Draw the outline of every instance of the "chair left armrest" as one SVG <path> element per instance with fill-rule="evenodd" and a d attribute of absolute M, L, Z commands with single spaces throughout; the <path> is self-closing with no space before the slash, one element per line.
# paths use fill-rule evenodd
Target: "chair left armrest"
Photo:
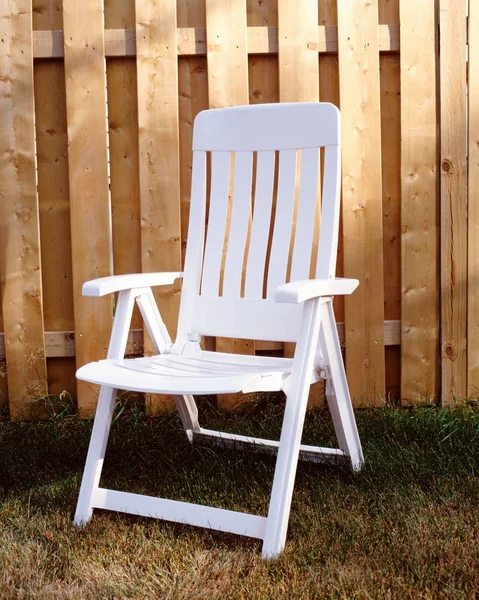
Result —
<path fill-rule="evenodd" d="M 130 289 L 151 287 L 171 284 L 177 279 L 182 277 L 182 272 L 161 272 L 159 273 L 142 273 L 111 276 L 88 281 L 83 284 L 82 293 L 83 296 L 99 297 L 116 292 Z"/>
<path fill-rule="evenodd" d="M 314 298 L 325 297 L 331 297 L 335 295 L 349 295 L 358 287 L 359 283 L 358 279 L 340 278 L 329 279 L 316 279 L 296 281 L 280 285 L 275 291 L 275 302 L 298 304 Z"/>

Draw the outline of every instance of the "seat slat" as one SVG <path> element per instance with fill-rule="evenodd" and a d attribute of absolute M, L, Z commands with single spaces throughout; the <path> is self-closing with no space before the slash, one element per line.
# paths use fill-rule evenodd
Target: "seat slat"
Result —
<path fill-rule="evenodd" d="M 241 291 L 242 276 L 249 222 L 251 214 L 253 152 L 237 152 L 235 158 L 233 200 L 230 228 L 225 265 L 222 297 L 240 297 Z"/>
<path fill-rule="evenodd" d="M 288 262 L 293 218 L 295 197 L 297 150 L 284 150 L 279 153 L 279 167 L 276 212 L 267 282 L 267 298 L 272 298 L 278 286 L 286 282 L 286 277 Z"/>
<path fill-rule="evenodd" d="M 311 254 L 313 244 L 314 231 L 318 197 L 318 186 L 319 152 L 318 148 L 308 148 L 301 151 L 300 182 L 296 224 L 290 281 L 309 279 L 310 274 Z"/>
<path fill-rule="evenodd" d="M 203 369 L 196 372 L 175 370 L 162 372 L 153 370 L 147 367 L 141 369 L 141 359 L 134 359 L 139 361 L 133 369 L 133 359 L 126 359 L 122 361 L 104 360 L 86 365 L 77 371 L 77 379 L 114 388 L 148 393 L 177 394 L 193 394 L 204 395 L 208 394 L 235 393 L 243 390 L 254 391 L 266 390 L 277 391 L 282 390 L 284 380 L 291 370 L 268 370 L 267 368 L 260 370 L 245 369 L 232 372 L 223 372 Z M 165 355 L 157 357 L 161 365 Z"/>
<path fill-rule="evenodd" d="M 228 205 L 228 199 L 230 175 L 230 152 L 213 152 L 211 158 L 211 186 L 209 219 L 207 231 L 201 292 L 204 296 L 218 297 L 221 266 L 225 239 Z"/>
<path fill-rule="evenodd" d="M 257 153 L 256 182 L 254 200 L 254 208 L 250 242 L 247 264 L 245 286 L 245 298 L 262 298 L 264 284 L 266 259 L 270 227 L 272 211 L 275 163 L 275 151 L 263 151 Z"/>

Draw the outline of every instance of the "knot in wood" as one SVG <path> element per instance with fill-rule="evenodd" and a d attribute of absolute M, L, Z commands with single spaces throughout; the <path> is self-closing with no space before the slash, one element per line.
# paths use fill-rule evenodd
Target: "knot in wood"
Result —
<path fill-rule="evenodd" d="M 448 343 L 445 347 L 445 354 L 448 358 L 452 359 L 454 358 L 456 354 L 456 350 L 453 345 L 449 344 Z"/>
<path fill-rule="evenodd" d="M 445 173 L 449 173 L 453 172 L 453 165 L 451 161 L 447 159 L 446 159 L 442 161 L 442 169 Z"/>

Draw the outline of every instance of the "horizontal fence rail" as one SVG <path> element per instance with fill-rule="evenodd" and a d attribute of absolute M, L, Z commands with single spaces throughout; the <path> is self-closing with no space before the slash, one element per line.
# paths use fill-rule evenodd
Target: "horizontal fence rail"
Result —
<path fill-rule="evenodd" d="M 335 309 L 352 395 L 356 406 L 379 406 L 391 397 L 407 405 L 434 401 L 444 404 L 476 396 L 479 389 L 479 99 L 478 2 L 461 0 L 327 0 L 270 0 L 166 0 L 153 4 L 140 0 L 3 0 L 0 6 L 0 218 L 1 227 L 0 392 L 12 418 L 27 418 L 30 401 L 68 390 L 85 416 L 95 409 L 97 387 L 75 381 L 75 369 L 88 361 L 105 358 L 115 301 L 81 297 L 81 286 L 85 279 L 112 274 L 182 269 L 187 238 L 191 165 L 192 124 L 197 113 L 206 108 L 269 102 L 328 101 L 341 108 L 343 136 L 342 213 L 337 275 L 358 278 L 361 286 L 349 299 L 335 299 Z M 219 351 L 293 356 L 294 344 L 206 337 L 202 345 Z M 155 293 L 167 326 L 174 335 L 182 288 L 176 283 Z M 126 351 L 131 357 L 151 353 L 151 345 L 136 311 Z M 310 406 L 323 403 L 324 387 L 320 382 L 311 389 Z M 217 400 L 225 408 L 235 407 L 243 398 L 233 394 Z M 146 398 L 152 406 L 172 407 L 171 397 Z"/>

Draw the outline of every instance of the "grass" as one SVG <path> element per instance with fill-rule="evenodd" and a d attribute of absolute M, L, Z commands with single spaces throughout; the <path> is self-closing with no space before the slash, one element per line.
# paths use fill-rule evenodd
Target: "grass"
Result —
<path fill-rule="evenodd" d="M 77 530 L 71 525 L 92 423 L 81 421 L 67 410 L 56 411 L 56 416 L 43 423 L 0 423 L 0 598 L 79 598 L 263 599 L 277 598 L 391 598 L 406 599 L 477 598 L 479 594 L 479 408 L 472 405 L 454 409 L 366 410 L 356 413 L 368 466 L 356 477 L 345 468 L 303 464 L 299 466 L 286 549 L 278 561 L 264 562 L 260 555 L 260 541 L 152 520 L 98 511 L 85 530 Z M 266 514 L 274 465 L 272 457 L 217 448 L 207 443 L 189 445 L 176 415 L 149 417 L 135 408 L 123 410 L 113 426 L 101 485 Z M 201 407 L 207 426 L 266 436 L 278 435 L 283 407 L 278 400 L 244 414 L 219 413 L 206 402 Z M 335 443 L 329 414 L 322 410 L 308 414 L 304 437 L 306 443 Z"/>

